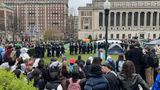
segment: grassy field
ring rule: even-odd
[[[80,54],[82,58],[82,59],[86,61],[90,56],[94,57],[98,55],[96,54]],[[68,49],[65,54],[65,55],[67,59],[68,60],[72,58],[77,59],[78,57],[78,55],[70,55]],[[46,64],[49,64],[52,57],[47,57],[46,54],[44,59]],[[111,55],[111,56],[113,60],[117,60],[118,56],[119,55]],[[62,57],[58,58],[57,57],[58,61],[60,61],[62,60]],[[104,63],[104,60],[103,61]]]

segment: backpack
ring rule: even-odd
[[[69,82],[68,90],[81,90],[81,87],[79,83],[80,83],[80,80],[76,80],[78,81],[75,83],[72,82],[72,77],[71,79],[70,77]]]
[[[149,63],[151,67],[158,67],[159,65],[159,60],[157,55],[153,53],[151,53],[150,55],[149,53],[148,61],[149,59]]]

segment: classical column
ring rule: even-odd
[[[144,12],[144,27],[146,27],[147,21],[147,12]]]
[[[138,27],[140,27],[140,25],[141,17],[140,19],[141,12],[138,12]]]
[[[120,25],[118,26],[122,27],[122,12],[120,12]]]
[[[157,22],[156,20],[157,24],[156,22],[157,25],[156,25],[158,29],[159,25],[160,22],[159,21],[160,16],[159,18],[159,12],[157,12]]]
[[[116,28],[116,16],[117,12],[114,12],[114,25]]]
[[[128,12],[126,12],[126,28],[128,25]]]
[[[103,12],[103,25],[105,28],[105,12]]]
[[[111,12],[109,12],[108,19],[108,27],[110,27],[110,23],[111,17]],[[104,16],[104,18],[105,18],[105,17]]]
[[[136,12],[132,12],[132,25],[130,26],[134,27],[134,13]]]
[[[151,12],[150,24],[150,26],[153,26],[153,12]]]

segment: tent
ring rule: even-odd
[[[124,54],[124,51],[120,45],[121,44],[111,44],[108,49],[108,54],[118,54],[119,55]]]
[[[146,45],[160,45],[160,40],[152,40],[154,41],[150,41],[149,43],[146,43]]]

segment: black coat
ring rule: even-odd
[[[130,60],[134,63],[136,71],[136,73],[140,74],[144,79],[145,74],[144,76],[145,67],[144,64],[145,66],[145,61],[143,59],[143,53],[141,49],[139,48],[135,48],[130,51],[129,60]]]
[[[133,74],[131,79],[127,79],[125,75],[121,74],[118,74],[118,78],[120,79],[120,83],[121,83],[122,90],[139,90],[139,86],[138,85],[140,84],[144,90],[150,90],[147,84],[146,83],[139,74],[134,74],[136,73]]]
[[[116,74],[115,74],[111,71],[111,72],[106,73],[108,74],[104,74],[105,78],[108,80],[109,84],[109,89],[112,90],[120,90],[120,82]]]
[[[107,80],[103,75],[99,75],[91,74],[87,80],[85,85],[84,90],[109,90],[109,85]]]

